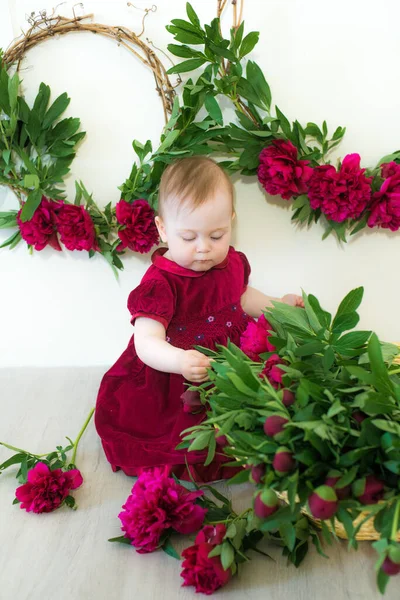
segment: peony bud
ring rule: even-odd
[[[270,437],[273,437],[285,430],[284,429],[284,425],[289,422],[286,418],[277,415],[273,415],[266,418],[264,425],[264,433]]]
[[[391,546],[389,549],[388,554],[385,559],[382,565],[382,569],[387,575],[392,576],[396,575],[400,573],[400,547]]]
[[[218,435],[220,436],[216,436],[216,443],[218,446],[223,447],[227,446],[229,442],[228,441],[227,437],[224,435]]]
[[[254,512],[257,517],[264,519],[271,515],[278,510],[279,506],[279,502],[277,497],[274,491],[269,489],[258,492],[255,498],[254,505]]]
[[[367,477],[357,480],[353,484],[352,488],[353,494],[361,503],[366,505],[370,504],[374,504],[381,500],[383,496],[384,492],[384,485],[382,481],[381,481],[373,475],[368,475]]]
[[[264,462],[259,464],[251,467],[250,481],[256,484],[262,483],[261,482],[265,474],[265,466]]]
[[[184,412],[192,414],[204,411],[206,407],[202,404],[200,396],[199,391],[195,390],[187,390],[179,397],[182,399]]]
[[[335,470],[329,471],[326,479],[324,485],[326,485],[334,488],[337,496],[339,500],[341,500],[349,497],[351,490],[351,486],[347,485],[340,488],[336,487],[336,483],[341,479],[342,475],[339,471]]]
[[[321,485],[309,496],[308,501],[310,511],[314,518],[322,519],[323,520],[331,518],[338,510],[338,498],[334,489],[328,485]]]
[[[364,412],[357,410],[358,411],[353,411],[351,416],[352,416],[355,421],[359,424],[361,424],[367,417],[367,416]]]
[[[283,397],[282,401],[285,407],[288,407],[295,403],[295,397],[294,393],[287,389],[284,389],[283,392]]]
[[[275,470],[279,475],[284,475],[294,469],[296,464],[292,454],[288,448],[282,446],[276,452],[272,463]]]

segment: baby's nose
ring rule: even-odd
[[[201,253],[205,253],[210,251],[210,245],[208,241],[206,240],[199,240],[198,246],[197,247],[197,251]]]

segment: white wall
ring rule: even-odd
[[[245,0],[246,30],[259,30],[262,38],[252,57],[262,66],[272,89],[273,100],[291,120],[322,122],[325,117],[332,132],[338,125],[347,126],[346,137],[334,157],[341,157],[350,152],[360,152],[363,166],[373,166],[382,156],[400,148],[400,119],[398,108],[400,81],[398,73],[400,4],[396,1],[338,0],[333,4],[314,0]],[[125,300],[148,266],[150,257],[129,256],[117,284],[107,263],[100,256],[90,260],[82,253],[57,253],[49,248],[30,256],[22,243],[14,251],[0,250],[0,365],[110,365],[124,349],[132,332]],[[309,230],[296,230],[290,222],[290,211],[282,199],[267,199],[254,178],[236,182],[238,220],[235,245],[247,254],[253,267],[252,285],[274,296],[303,289],[318,296],[327,309],[333,310],[343,295],[357,285],[365,285],[360,327],[374,329],[384,340],[400,340],[400,323],[398,318],[400,234],[364,232],[343,247],[333,237],[321,242],[322,227],[316,224]],[[67,187],[71,197],[75,179],[82,179],[100,205],[119,200],[118,187],[129,173],[134,157],[130,141],[151,139],[155,145],[163,124],[162,106],[154,90],[152,75],[140,63],[110,41],[87,34],[77,34],[44,43],[29,53],[22,72],[28,104],[32,101],[41,80],[49,84],[55,97],[66,90],[72,99],[67,115],[79,116],[87,135],[73,164]],[[0,4],[0,46],[6,47],[25,25],[25,14],[56,4],[42,0],[11,0]],[[158,0],[158,11],[147,18],[146,35],[162,50],[173,40],[164,28],[171,18],[185,18],[185,0]],[[120,1],[85,2],[85,13],[94,12],[94,21],[123,25],[139,32],[142,14]],[[192,0],[203,22],[209,22],[215,15],[216,1]],[[18,207],[13,196],[0,189],[0,210]],[[142,8],[152,5],[148,1],[136,0],[134,4]],[[61,14],[70,14],[71,2],[67,2]],[[1,241],[10,233],[2,230]],[[231,18],[226,14],[226,27]]]

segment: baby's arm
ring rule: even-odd
[[[245,292],[241,297],[241,306],[246,313],[255,318],[260,317],[264,309],[272,306],[272,301],[282,302],[294,306],[304,307],[304,303],[301,297],[293,294],[287,294],[281,298],[279,298],[268,296],[253,288],[247,287]]]
[[[163,325],[157,321],[153,319],[145,317],[138,317],[135,322],[135,348],[138,356],[143,363],[157,370],[165,372],[180,374],[189,381],[198,383],[207,380],[207,369],[210,365],[210,361],[206,356],[195,350],[184,350],[175,347],[166,341],[166,331]]]

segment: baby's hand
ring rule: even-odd
[[[181,373],[185,379],[192,382],[199,383],[206,381],[208,379],[207,370],[210,366],[210,359],[199,352],[195,350],[188,350],[182,352],[180,365]]]
[[[304,302],[301,296],[300,296],[293,294],[287,294],[282,297],[282,302],[291,306],[304,308]]]

